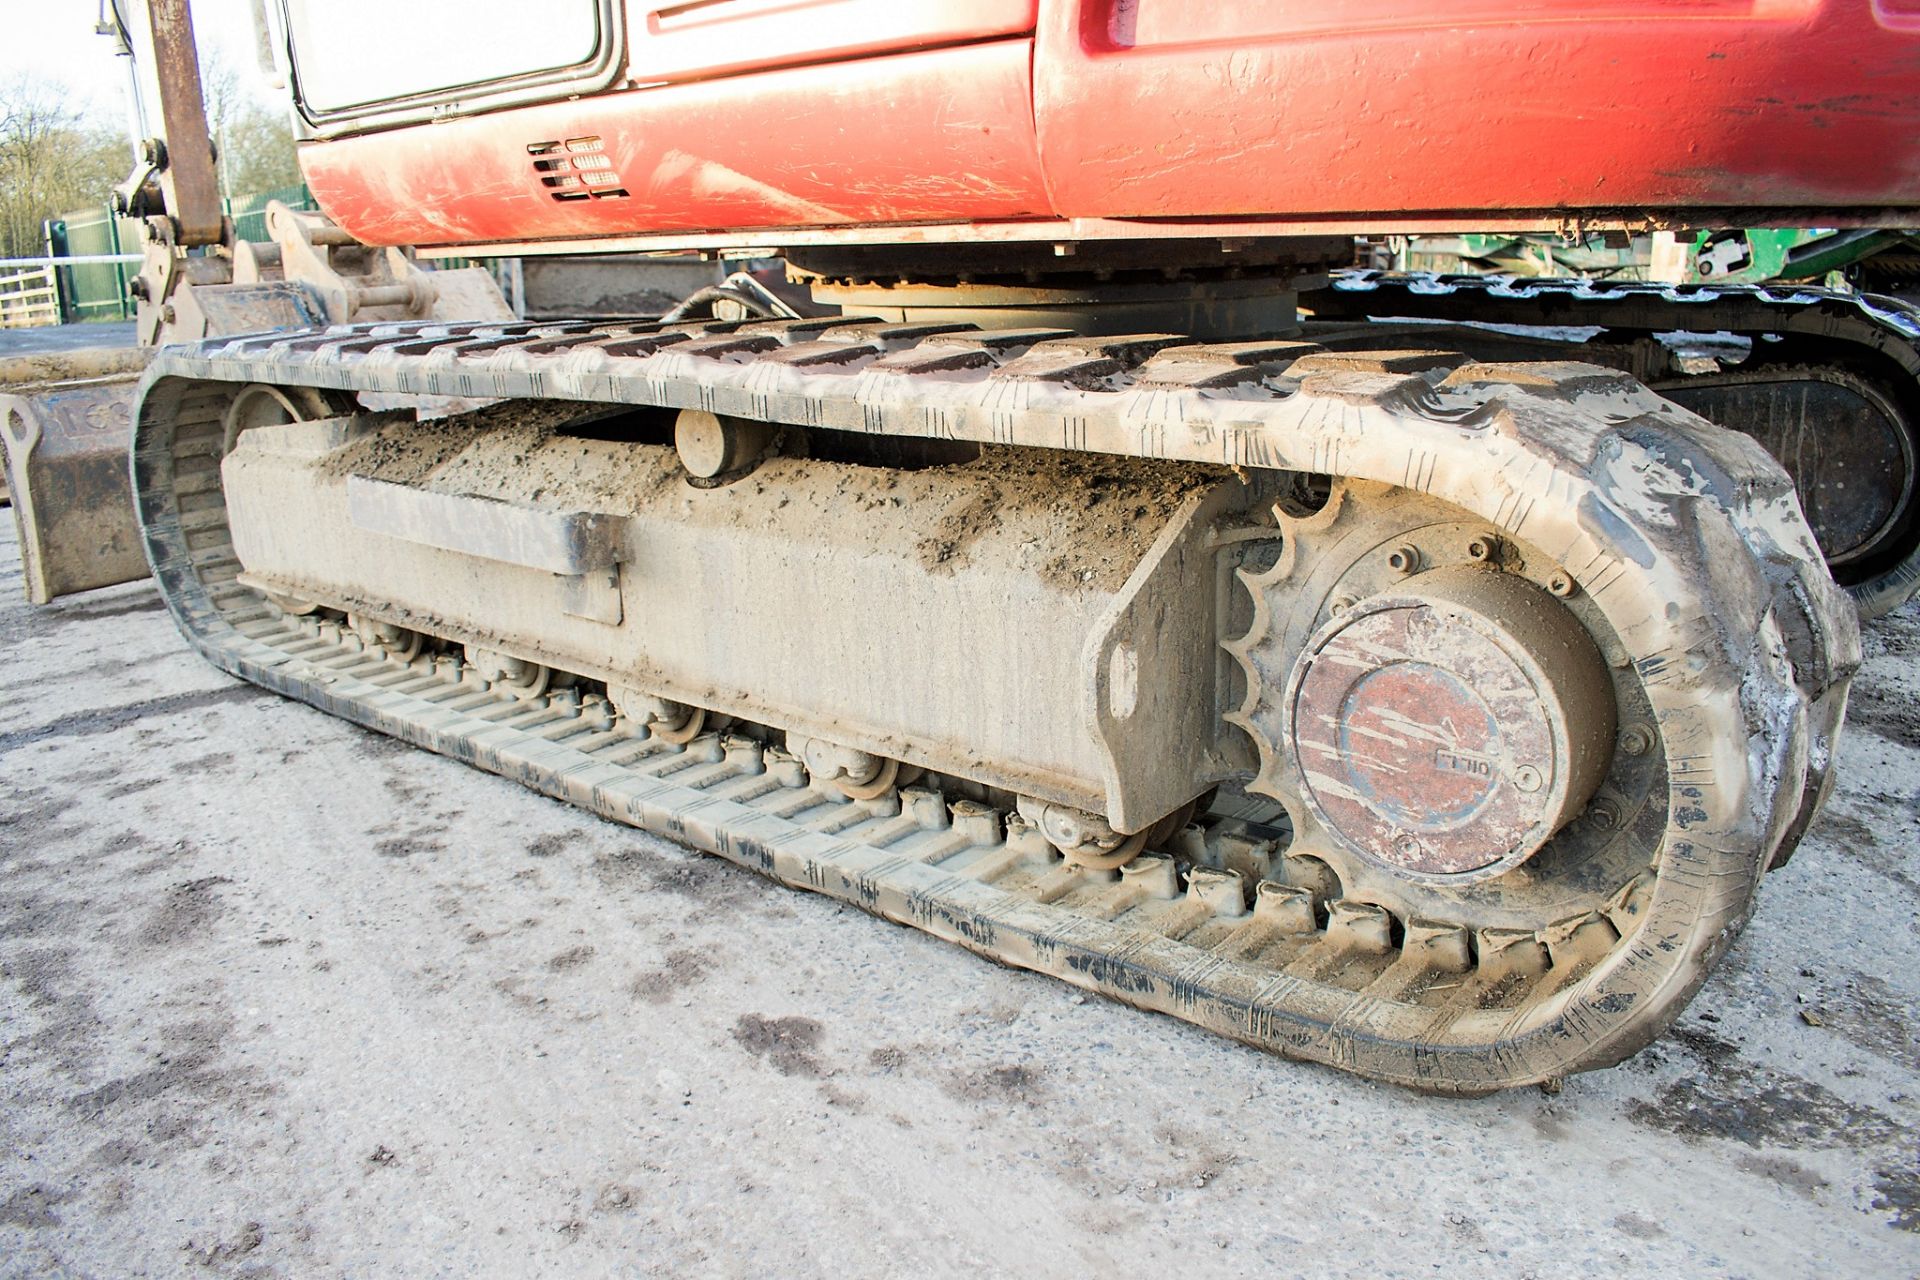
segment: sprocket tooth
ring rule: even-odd
[[[1335,480],[1324,502],[1314,511],[1296,514],[1276,505],[1273,514],[1281,553],[1265,570],[1235,569],[1235,578],[1250,599],[1253,615],[1244,634],[1222,641],[1222,647],[1240,666],[1246,690],[1240,706],[1224,714],[1225,722],[1244,731],[1254,744],[1260,762],[1253,789],[1285,802],[1292,793],[1283,745],[1255,719],[1266,689],[1277,681],[1283,686],[1286,677],[1285,624],[1292,615],[1276,616],[1274,601],[1285,597],[1285,585],[1308,571],[1307,548],[1330,537],[1352,519],[1353,498],[1346,483]]]

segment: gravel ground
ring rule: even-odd
[[[977,1275],[1292,1274],[1395,1276],[1912,1276],[1920,1266],[1920,610],[1874,627],[1837,795],[1794,864],[1767,882],[1754,925],[1671,1036],[1619,1069],[1476,1101],[1439,1101],[1254,1053],[1173,1021],[1108,1004],[704,858],[228,680],[189,654],[146,583],[33,609],[23,603],[11,528],[0,549],[0,1276]]]
[[[135,323],[131,321],[57,325],[35,328],[0,331],[0,356],[28,355],[61,352],[93,347],[119,347],[135,345]]]

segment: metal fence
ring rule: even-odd
[[[305,185],[295,185],[252,195],[230,198],[224,202],[225,213],[233,220],[237,237],[242,240],[264,242],[271,238],[266,229],[265,211],[269,202],[279,200],[295,210],[317,210],[318,206]]]
[[[0,267],[0,328],[19,328],[58,324],[61,319],[58,291],[53,271],[45,266],[28,267]]]
[[[57,270],[64,321],[131,319],[134,305],[126,287],[137,271],[137,256],[142,248],[138,221],[116,216],[104,205],[47,222],[47,250],[50,258],[112,258],[135,255],[136,261],[99,261],[60,266]]]

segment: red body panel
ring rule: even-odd
[[[1030,104],[1030,43],[1019,40],[787,70],[540,105],[308,146],[301,153],[308,184],[327,213],[365,242],[376,244],[468,244],[525,237],[593,237],[634,231],[1044,217],[1049,211],[1034,141]],[[529,147],[595,138],[624,196],[557,199]]]
[[[1445,8],[1406,0],[1040,0],[1036,36],[623,91],[308,145],[301,156],[316,197],[341,224],[369,242],[450,245],[691,233],[1085,219],[1171,218],[1375,230],[1430,214],[1436,225],[1510,225],[1515,215],[1797,211],[1796,224],[1869,213],[1883,221],[1920,219],[1920,0],[1462,0]],[[829,53],[847,46],[829,23],[796,50],[791,5],[774,5],[766,16],[735,19],[726,43],[683,42],[644,79]],[[861,49],[903,38],[967,38],[1022,15],[1020,6],[982,5],[971,29],[948,0],[890,0],[903,13]],[[852,11],[869,0],[820,0],[819,11]],[[636,65],[650,45],[638,29],[629,39]],[[1149,225],[1135,234],[1199,229]]]
[[[1137,22],[1115,16],[1135,6],[1116,0],[1049,9],[1035,59],[1041,152],[1056,209],[1065,216],[1246,215],[1533,209],[1920,205],[1920,38],[1880,26],[1870,0],[1468,0],[1440,5],[1391,0],[1237,0],[1233,5],[1139,3]]]

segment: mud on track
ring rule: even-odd
[[[23,603],[11,528],[0,543],[0,1276],[444,1274],[1137,1274],[1184,1264],[1200,1275],[1311,1267],[1326,1274],[1556,1276],[1582,1268],[1622,1275],[1907,1276],[1920,1269],[1920,750],[1909,709],[1920,699],[1920,610],[1875,625],[1835,801],[1794,862],[1763,886],[1758,916],[1673,1035],[1617,1070],[1574,1078],[1557,1098],[1529,1090],[1473,1102],[1438,1101],[1266,1057],[1165,1019],[1122,1009],[697,856],[229,681],[191,656],[143,584],[36,611]]]

